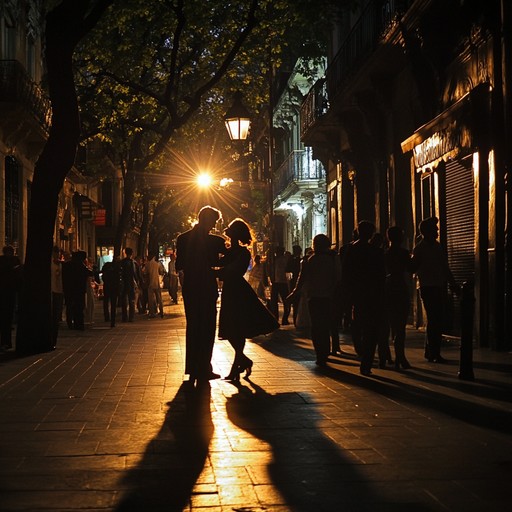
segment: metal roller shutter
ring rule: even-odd
[[[473,171],[471,157],[463,160],[446,163],[446,205],[447,247],[449,264],[457,282],[461,284],[465,281],[474,280],[475,266],[475,199]],[[459,300],[452,298],[451,305],[453,320],[453,330],[458,334],[460,323],[460,315]]]

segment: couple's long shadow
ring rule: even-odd
[[[210,408],[210,387],[190,389],[185,382],[180,388],[172,401],[168,403],[169,408],[163,425],[156,437],[148,444],[142,460],[137,467],[129,471],[124,480],[127,490],[126,494],[120,500],[115,510],[124,512],[161,510],[172,511],[181,511],[189,505],[193,488],[203,470],[208,454],[210,441],[214,430]]]
[[[308,400],[302,395],[294,392],[270,394],[251,381],[252,390],[242,385],[238,386],[239,392],[227,399],[226,407],[229,420],[235,425],[270,445],[273,458],[267,469],[272,484],[282,497],[287,510],[298,512],[349,510],[361,512],[380,510],[385,500],[369,482],[366,475],[358,470],[354,457],[329,438],[323,431],[320,424],[326,418],[319,413],[313,400]],[[410,510],[411,504],[394,503],[394,510]],[[414,503],[414,510],[421,511],[426,509],[419,503]]]

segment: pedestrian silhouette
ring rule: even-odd
[[[88,268],[86,263],[87,255],[85,251],[76,251],[72,253],[70,261],[63,263],[62,268],[63,285],[66,307],[66,318],[67,324],[70,329],[81,330],[85,329],[84,321],[85,305],[87,288],[89,279],[94,275],[91,269]]]
[[[176,256],[174,251],[171,251],[169,256],[168,269],[168,278],[169,280],[168,291],[173,305],[178,303],[178,296],[179,276],[176,269]]]
[[[408,250],[402,247],[403,237],[403,231],[399,226],[394,226],[387,229],[387,238],[390,244],[389,248],[385,252],[386,277],[385,294],[388,322],[388,329],[390,330],[395,352],[395,369],[409,369],[411,366],[406,357],[405,352],[406,327],[410,306],[410,299],[409,288],[407,280],[408,275],[412,270],[412,261],[411,256]]]
[[[358,240],[348,247],[342,263],[342,289],[353,309],[353,317],[358,327],[360,335],[360,373],[366,376],[370,375],[377,344],[382,334],[382,328],[384,321],[383,301],[384,296],[385,269],[383,251],[368,242],[375,231],[375,227],[371,222],[362,220],[358,225]]]
[[[225,231],[230,240],[230,245],[225,255],[220,262],[222,269],[217,273],[222,283],[221,305],[219,319],[219,338],[227,339],[235,351],[234,359],[231,370],[226,378],[228,380],[238,381],[241,373],[245,371],[247,377],[251,374],[253,363],[244,353],[246,338],[251,338],[258,335],[267,334],[279,328],[279,324],[273,315],[260,300],[244,276],[250,263],[251,255],[247,247],[251,244],[252,238],[249,227],[246,222],[241,219],[234,219]]]
[[[342,288],[340,295],[340,316],[341,314],[340,325],[343,331],[343,332],[350,333],[356,354],[361,355],[360,340],[360,333],[357,325],[353,318],[352,309],[349,296],[345,292],[347,291]],[[344,258],[349,247],[359,238],[357,228],[352,231],[352,240],[349,242],[341,246],[339,250],[339,255],[342,267]]]
[[[148,296],[149,318],[156,318],[157,312],[162,319],[164,315],[163,301],[162,299],[160,282],[165,274],[165,268],[161,262],[157,259],[157,255],[150,251],[142,274],[147,277],[148,287]]]
[[[295,288],[301,268],[302,258],[302,248],[298,245],[293,245],[292,250],[292,254],[288,261],[287,267],[286,271],[290,274],[289,289],[292,290]],[[291,303],[293,323],[296,327],[298,311],[298,307],[300,299],[300,294]]]
[[[112,261],[107,261],[102,268],[103,294],[103,306],[104,318],[106,322],[110,322],[110,327],[115,327],[116,321],[116,310],[120,292],[122,279],[119,258],[117,255]]]
[[[121,290],[120,294],[122,317],[122,322],[134,322],[137,289],[140,288],[141,282],[137,263],[133,259],[133,249],[127,246],[124,250],[125,257],[120,261],[121,275]]]
[[[186,317],[186,351],[185,372],[191,383],[205,384],[211,379],[221,377],[212,371],[211,360],[215,337],[217,313],[216,305],[218,298],[218,285],[214,268],[219,266],[219,257],[226,252],[225,242],[223,238],[209,233],[221,218],[220,211],[210,206],[204,206],[198,214],[198,223],[190,230],[181,234],[177,239],[176,248],[176,271],[183,271],[182,292]]]
[[[428,361],[440,363],[447,361],[441,355],[441,348],[444,312],[444,305],[446,297],[447,284],[449,284],[452,290],[457,296],[460,292],[460,287],[456,282],[448,264],[448,259],[446,253],[441,245],[437,240],[439,232],[437,217],[430,217],[425,219],[420,223],[419,227],[422,238],[413,250],[413,268],[416,275],[418,277],[421,297],[427,315],[427,335],[425,349],[425,357]]]
[[[283,303],[283,312],[281,322],[282,325],[289,325],[289,315],[291,307],[289,302],[285,300],[290,291],[287,275],[287,267],[290,256],[285,253],[284,247],[278,246],[275,250],[274,258],[272,263],[273,267],[271,271],[271,308],[272,312],[276,318],[279,318],[279,314],[278,310],[279,300]]]
[[[311,325],[311,337],[316,355],[316,364],[322,367],[326,364],[330,351],[331,332],[336,303],[335,296],[339,289],[339,283],[341,279],[341,265],[336,253],[330,250],[331,242],[325,234],[317,234],[313,240],[313,253],[308,259],[304,261],[294,290],[288,295],[287,302],[292,302],[300,296],[301,290],[305,288]]]
[[[51,294],[52,328],[52,340],[51,349],[55,348],[57,343],[59,326],[62,320],[62,316],[64,301],[64,297],[62,273],[62,267],[63,261],[62,256],[62,252],[58,246],[54,246],[52,249],[51,272]]]
[[[267,302],[266,298],[265,289],[268,285],[268,276],[266,270],[266,266],[264,262],[262,262],[261,255],[258,254],[254,256],[254,263],[249,275],[249,283],[257,295],[260,300],[265,303]]]
[[[387,320],[385,316],[383,316],[383,320],[381,324],[381,330],[379,334],[377,346],[379,361],[379,368],[386,368],[386,363],[393,364],[389,342],[389,328]],[[369,240],[369,244],[379,249],[384,256],[385,240],[382,234],[376,231]]]

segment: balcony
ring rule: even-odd
[[[385,2],[377,1],[370,2],[366,7],[358,20],[350,30],[334,58],[326,70],[326,76],[315,84],[306,97],[301,107],[301,137],[303,141],[309,136],[308,132],[318,120],[326,115],[336,98],[375,52],[381,43],[390,33],[397,24],[397,20],[403,15],[412,4],[414,0],[389,0]]]
[[[30,79],[22,65],[17,60],[0,60],[0,104],[2,111],[0,122],[5,133],[9,134],[8,143],[15,145],[21,140],[29,142],[40,143],[44,142],[48,136],[51,120],[51,104],[41,88]]]
[[[323,165],[317,160],[313,160],[311,147],[306,149],[293,151],[277,170],[274,176],[273,187],[273,194],[276,199],[278,195],[283,200],[287,200],[296,194],[300,195],[304,191],[324,187],[322,190],[324,190],[326,174]]]

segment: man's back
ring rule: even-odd
[[[213,268],[219,265],[219,255],[225,252],[225,243],[222,237],[203,232],[196,227],[180,235],[177,240],[176,251],[177,255],[176,260],[176,270],[184,272],[183,289],[185,293],[192,289],[197,293],[201,293],[201,291],[209,291],[217,293],[217,283]]]

